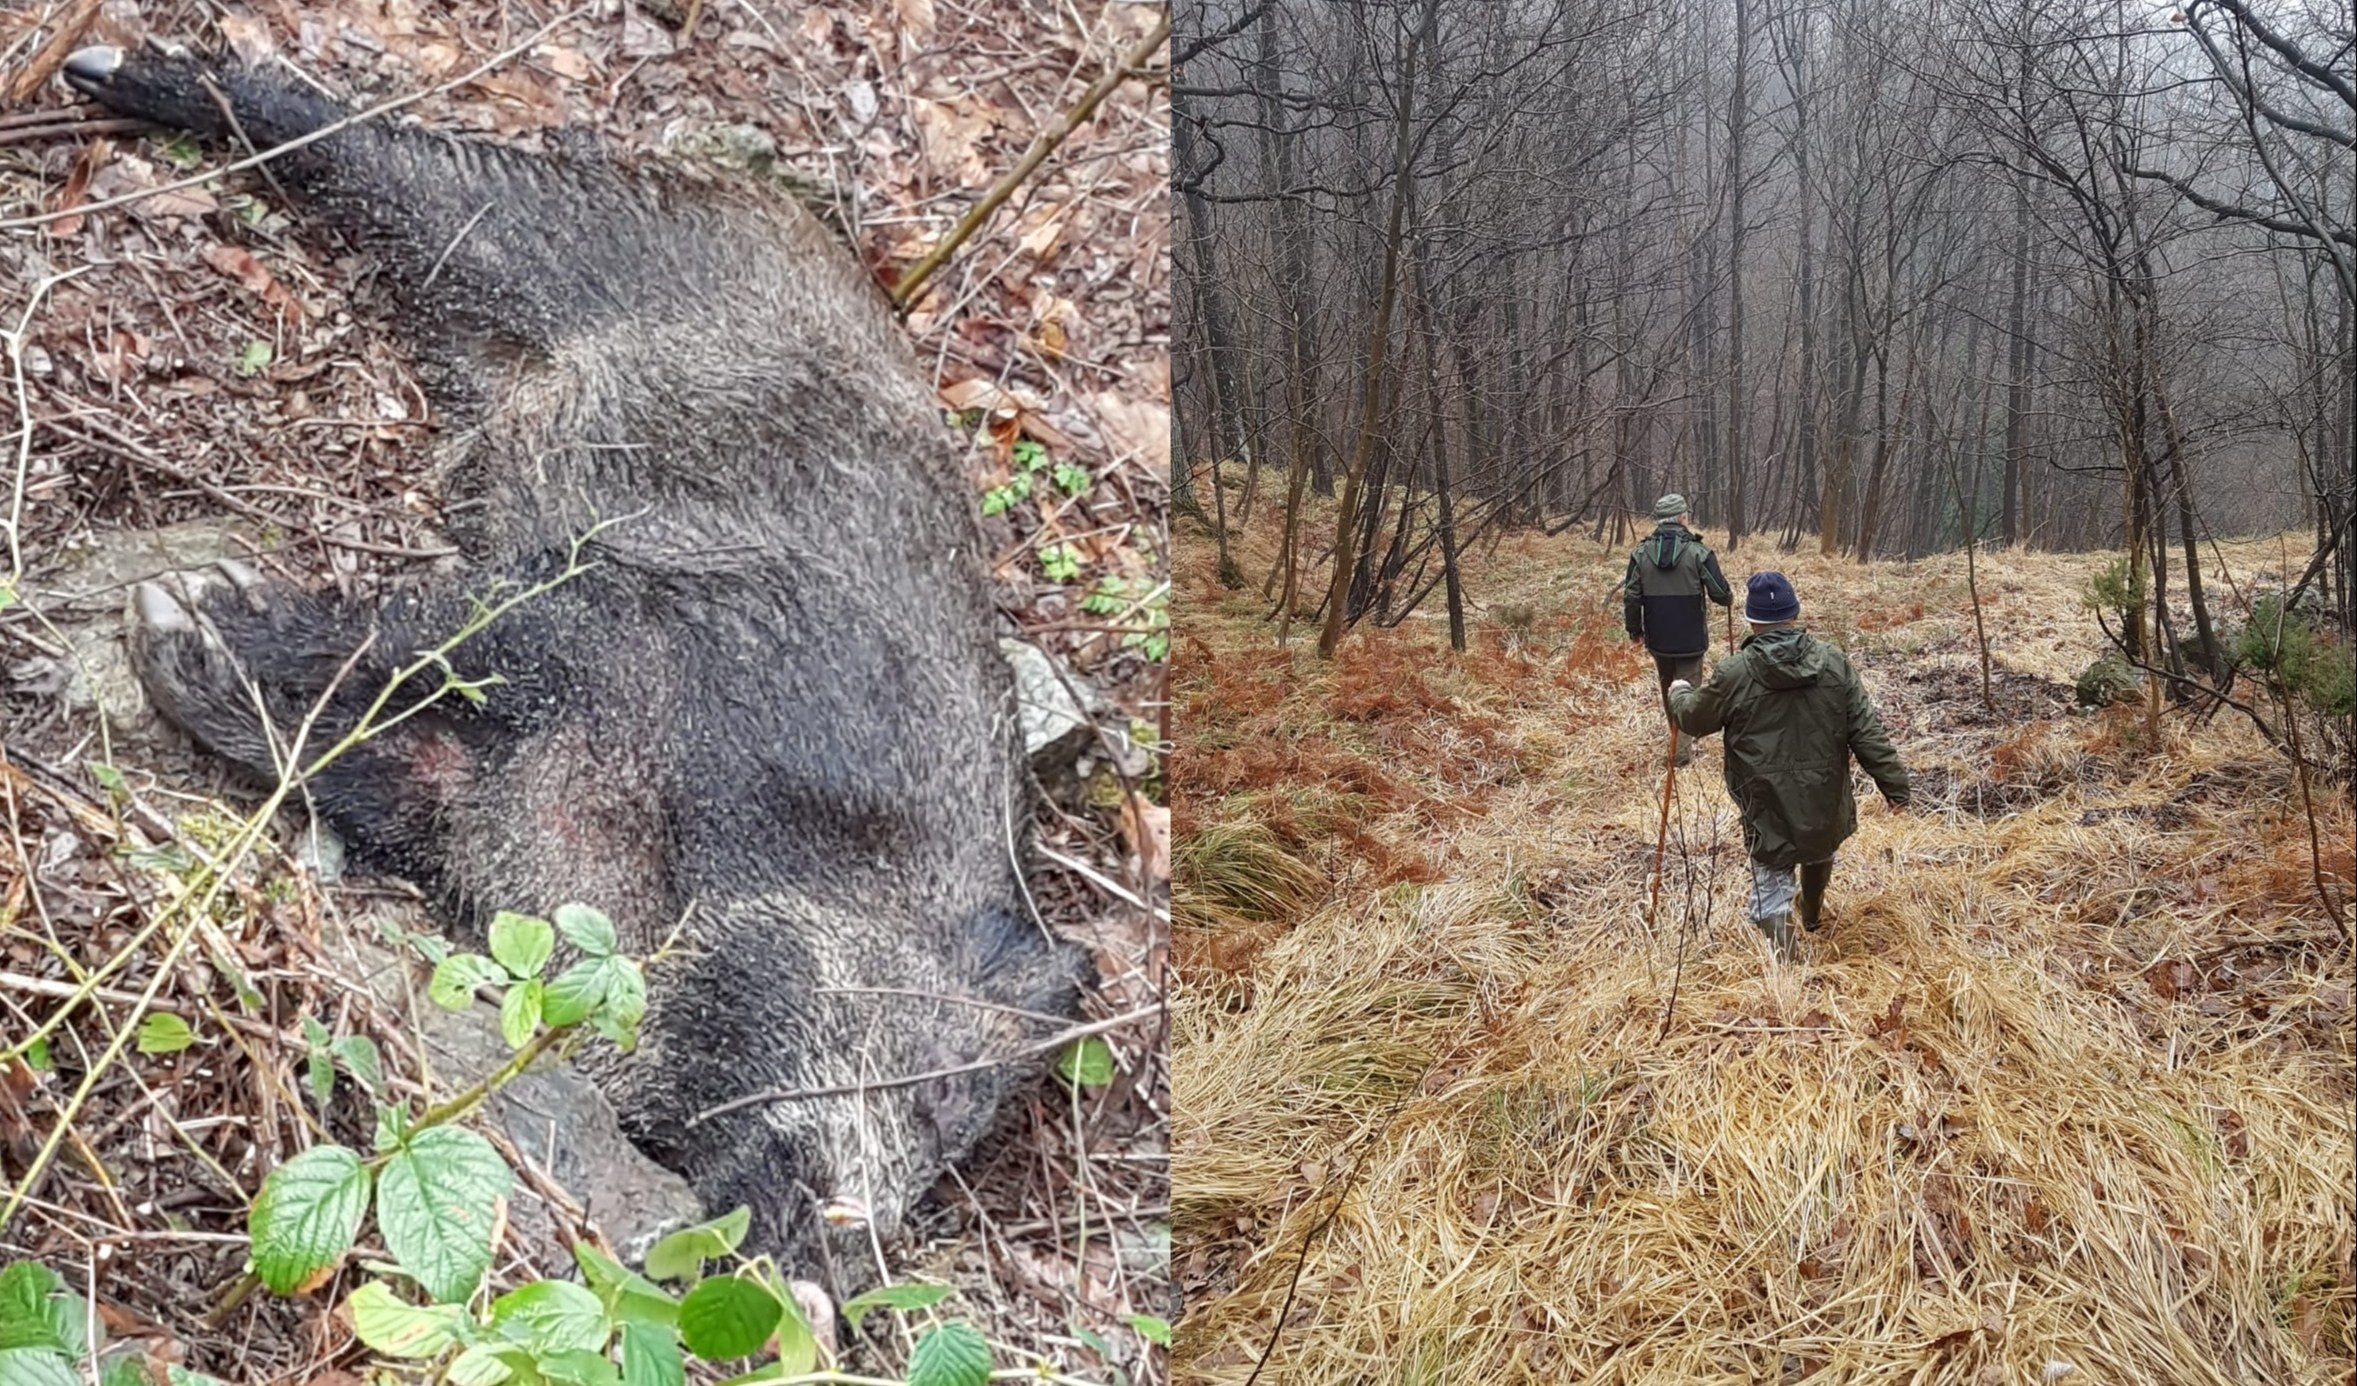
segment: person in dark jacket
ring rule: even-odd
[[[1732,593],[1715,556],[1692,529],[1685,497],[1674,493],[1661,497],[1654,508],[1658,527],[1632,552],[1623,585],[1625,626],[1633,642],[1643,642],[1655,661],[1665,716],[1674,721],[1667,692],[1674,679],[1699,679],[1710,643],[1709,624],[1704,598],[1723,607],[1731,606]],[[1691,746],[1681,741],[1677,749],[1677,764],[1690,764]]]
[[[1848,766],[1853,755],[1895,811],[1909,807],[1910,779],[1879,721],[1858,675],[1840,651],[1799,629],[1800,604],[1790,582],[1779,572],[1762,572],[1748,579],[1745,616],[1753,631],[1737,654],[1720,663],[1700,688],[1678,679],[1668,695],[1681,731],[1698,737],[1724,731],[1724,780],[1739,809],[1752,868],[1751,919],[1787,961],[1798,956],[1792,916],[1797,893],[1799,922],[1809,931],[1817,931],[1836,849],[1855,831],[1858,816]]]

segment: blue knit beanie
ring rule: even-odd
[[[1773,624],[1797,619],[1801,610],[1798,598],[1789,580],[1780,572],[1768,571],[1754,574],[1748,580],[1745,614],[1747,621],[1756,624]]]

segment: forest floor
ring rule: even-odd
[[[2072,681],[2102,650],[2079,593],[2102,555],[1983,552],[1978,565],[1999,706],[1983,707],[1964,555],[1863,565],[1749,544],[1723,561],[1736,589],[1759,566],[1792,576],[1810,629],[1848,649],[1915,779],[1916,812],[1888,813],[1860,775],[1861,816],[1801,965],[1775,965],[1742,914],[1748,876],[1714,738],[1674,781],[1658,914],[1648,914],[1667,740],[1648,661],[1625,640],[1615,589],[1626,558],[1579,535],[1510,537],[1466,556],[1470,652],[1451,654],[1439,594],[1392,630],[1363,624],[1322,664],[1312,619],[1280,650],[1260,587],[1278,546],[1272,505],[1235,536],[1247,587],[1223,591],[1202,524],[1182,519],[1175,554],[1181,632],[1172,670],[1178,989],[1172,1012],[1181,1380],[1219,1383],[1280,1382],[2343,1383],[2357,1367],[2352,1192],[2352,825],[2348,785],[2298,778],[2231,710],[2200,726],[2173,710],[2149,744],[2140,707],[2074,712]],[[2214,593],[2299,571],[2297,539],[2223,545]]]
[[[433,415],[361,257],[302,236],[266,179],[250,173],[154,191],[223,157],[93,116],[49,75],[71,46],[155,36],[255,59],[276,55],[354,99],[427,93],[398,116],[543,149],[560,128],[592,130],[625,161],[660,159],[790,182],[821,201],[883,282],[900,275],[1162,18],[1155,5],[844,0],[836,4],[358,0],[221,7],[42,0],[0,15],[0,328],[22,337],[6,366],[8,567],[0,595],[0,1205],[0,1264],[34,1256],[93,1298],[112,1337],[166,1363],[246,1382],[332,1380],[366,1359],[337,1305],[361,1279],[354,1269],[291,1301],[240,1290],[247,1206],[263,1173],[322,1134],[301,1096],[306,1020],[322,1020],[338,1044],[374,1041],[389,1093],[429,1094],[414,1042],[325,952],[322,931],[431,927],[399,882],[321,880],[273,833],[196,933],[176,904],[251,801],[204,761],[102,718],[91,702],[100,674],[121,678],[119,641],[82,636],[122,617],[131,583],[226,548],[275,576],[364,598],[416,577],[439,554]],[[1043,812],[1038,837],[1055,858],[1030,883],[1044,917],[1097,961],[1091,1016],[1149,1014],[1159,998],[1167,929],[1154,908],[1167,850],[1159,783],[1169,316],[1167,87],[1150,74],[1123,82],[930,282],[907,316],[913,345],[977,440],[968,460],[977,497],[1021,490],[984,522],[1007,631],[1046,651],[1095,701],[1102,748],[1081,798]],[[1094,1380],[1159,1381],[1162,1355],[1132,1316],[1168,1316],[1165,1072],[1157,1020],[1109,1031],[1117,1077],[1077,1098],[1050,1077],[1014,1109],[893,1255],[893,1275],[956,1286],[940,1312],[982,1324],[1002,1358]],[[876,1315],[853,1360],[872,1371],[900,1371],[909,1341]],[[193,1045],[146,1044],[143,1015],[191,1021]],[[497,1289],[546,1273],[508,1247],[492,1274]],[[519,1192],[564,1215],[569,1191],[529,1179]],[[130,206],[79,212],[99,200],[142,193]]]

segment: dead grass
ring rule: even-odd
[[[1185,952],[1173,1040],[1181,1380],[1237,1384],[1251,1375],[1299,1266],[1300,1285],[1263,1382],[2326,1382],[2353,1371],[2352,961],[2317,897],[2296,793],[2273,753],[2226,719],[2144,744],[2140,717],[2068,715],[2068,684],[2100,639],[2076,606],[2088,557],[1982,554],[2001,708],[1982,709],[1961,559],[1859,566],[1802,555],[1735,555],[1729,576],[1772,565],[1793,576],[1812,628],[1849,646],[1918,779],[1923,811],[1902,818],[1865,805],[1805,966],[1774,968],[1741,915],[1744,865],[1713,742],[1678,782],[1660,917],[1644,918],[1661,780],[1650,667],[1617,636],[1616,555],[1567,539],[1508,543],[1472,579],[1477,602],[1532,604],[1535,637],[1450,655],[1437,619],[1352,643],[1331,671],[1269,651],[1253,600],[1189,586],[1180,599],[1205,655],[1173,673],[1183,743],[1286,744],[1297,765],[1358,752],[1363,727],[1336,714],[1335,687],[1390,663],[1391,723],[1419,730],[1377,759],[1398,793],[1368,803],[1358,836],[1426,854],[1441,880],[1388,882],[1338,835],[1332,887],[1254,934],[1203,974]],[[1183,770],[1174,788],[1184,836],[1263,814],[1280,786],[1229,762],[1217,787]],[[1284,692],[1231,717],[1210,670],[1278,668]],[[2321,824],[2328,845],[2357,836],[2341,786]],[[1256,588],[1274,544],[1257,528],[1237,547]],[[2346,909],[2357,865],[2334,845],[2324,871]],[[2226,548],[2240,578],[2274,555],[2273,543]],[[1441,729],[1468,716],[1488,721],[1477,753]],[[1662,1029],[1684,934],[1677,1013]],[[1466,759],[1518,773],[1466,776]]]

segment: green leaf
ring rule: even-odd
[[[101,762],[89,762],[87,766],[94,779],[100,786],[113,794],[128,793],[127,782],[117,767]]]
[[[574,1255],[588,1286],[608,1308],[609,1317],[617,1323],[639,1323],[653,1326],[676,1327],[679,1302],[651,1281],[608,1257],[585,1242],[574,1246]]]
[[[606,975],[606,989],[603,1002],[594,1019],[598,1031],[627,1053],[636,1047],[638,1027],[647,1009],[647,994],[643,974],[636,963],[628,958],[616,956],[600,960]]]
[[[496,914],[490,926],[488,939],[491,955],[514,977],[521,980],[537,977],[553,954],[554,934],[548,921],[505,911]]]
[[[706,1280],[692,1289],[681,1304],[679,1332],[687,1348],[701,1358],[716,1362],[742,1358],[761,1350],[777,1329],[784,1305],[765,1287],[744,1279],[723,1277]]]
[[[750,1208],[739,1207],[723,1216],[673,1232],[659,1240],[646,1254],[642,1265],[646,1275],[657,1280],[688,1280],[699,1274],[705,1262],[722,1258],[735,1251],[750,1230]]]
[[[206,1374],[190,1371],[175,1364],[167,1364],[166,1370],[167,1386],[228,1386],[219,1379]]]
[[[497,1386],[514,1375],[514,1371],[500,1356],[500,1350],[492,1344],[479,1343],[469,1347],[452,1362],[445,1372],[445,1380],[455,1386]]]
[[[0,1325],[20,1319],[46,1322],[46,1302],[62,1287],[59,1278],[42,1263],[31,1261],[21,1261],[9,1265],[0,1274]]]
[[[907,1386],[984,1386],[990,1379],[991,1363],[988,1345],[979,1331],[965,1322],[955,1321],[942,1324],[919,1338],[910,1357]]]
[[[1086,468],[1070,463],[1058,463],[1053,470],[1053,476],[1057,486],[1068,494],[1076,496],[1086,493],[1093,486],[1093,476]]]
[[[554,914],[555,925],[573,945],[585,954],[595,957],[609,956],[617,951],[619,944],[614,926],[604,913],[584,904],[571,903],[558,907]]]
[[[460,1127],[442,1126],[418,1132],[392,1155],[378,1178],[378,1221],[387,1245],[406,1272],[437,1302],[462,1302],[471,1296],[491,1263],[496,1204],[512,1189],[512,1174],[485,1138]]]
[[[453,953],[437,965],[429,985],[429,997],[436,1004],[451,1011],[464,1011],[473,1004],[476,991],[482,986],[506,981],[506,970],[482,955],[469,953]]]
[[[542,1002],[542,1022],[554,1030],[579,1024],[600,1010],[605,1000],[612,975],[604,958],[590,957],[574,963],[545,986]]]
[[[1151,1342],[1166,1348],[1170,1346],[1171,1327],[1166,1320],[1152,1315],[1133,1314],[1128,1317],[1129,1325],[1143,1337]]]
[[[603,1351],[608,1337],[604,1303],[589,1289],[563,1281],[537,1281],[497,1298],[491,1306],[491,1323],[518,1341],[526,1342],[538,1356],[573,1350]]]
[[[954,1292],[953,1287],[921,1284],[900,1284],[886,1286],[860,1295],[844,1303],[839,1310],[854,1334],[859,1332],[863,1318],[870,1311],[881,1308],[904,1311],[928,1308],[950,1297]]]
[[[542,1018],[544,994],[543,984],[535,978],[509,987],[502,1000],[500,1011],[500,1025],[503,1038],[511,1050],[519,1050],[530,1041]]]
[[[782,1310],[777,1328],[777,1362],[788,1376],[802,1375],[816,1368],[818,1360],[818,1346],[816,1338],[799,1304],[790,1293],[781,1294]]]
[[[54,1072],[54,1060],[49,1042],[45,1039],[33,1041],[24,1051],[24,1061],[37,1072],[46,1073]]]
[[[63,1354],[46,1348],[0,1348],[0,1386],[83,1386],[79,1371]]]
[[[101,1360],[98,1386],[152,1386],[144,1353],[135,1349],[113,1353]]]
[[[667,1327],[638,1323],[625,1323],[620,1327],[622,1386],[684,1386],[684,1361],[676,1333]]]
[[[460,1343],[469,1325],[464,1309],[454,1305],[412,1306],[400,1300],[385,1283],[373,1281],[356,1290],[346,1303],[357,1335],[366,1346],[384,1355],[401,1358],[431,1358]]]
[[[186,1050],[196,1043],[196,1037],[185,1019],[167,1012],[151,1012],[141,1023],[137,1037],[137,1047],[142,1054],[171,1054]]]
[[[274,350],[271,342],[255,339],[249,341],[239,357],[237,369],[241,375],[250,376],[260,373],[269,366],[274,358]]]
[[[1047,452],[1045,447],[1034,439],[1017,439],[1011,450],[1013,462],[1026,472],[1037,471],[1047,460]]]
[[[324,1050],[307,1058],[304,1074],[304,1081],[318,1111],[324,1114],[333,1097],[334,1071],[332,1062]]]
[[[369,1199],[370,1178],[357,1153],[340,1146],[324,1145],[310,1148],[269,1173],[248,1215],[254,1271],[266,1287],[280,1295],[290,1294],[318,1272],[334,1265],[352,1248]]]
[[[1088,1036],[1067,1046],[1058,1060],[1057,1073],[1069,1084],[1077,1086],[1100,1086],[1112,1082],[1116,1071],[1110,1046],[1101,1036]]]
[[[374,1137],[375,1149],[380,1153],[393,1150],[407,1140],[409,1131],[409,1118],[405,1107],[378,1102],[375,1108],[376,1126]]]
[[[569,1350],[545,1355],[539,1359],[538,1364],[544,1376],[550,1381],[571,1383],[575,1386],[620,1386],[620,1373],[614,1363],[602,1353],[583,1350]]]
[[[345,1069],[372,1097],[381,1090],[383,1083],[383,1067],[379,1050],[372,1040],[362,1035],[353,1035],[337,1041],[332,1050]]]

